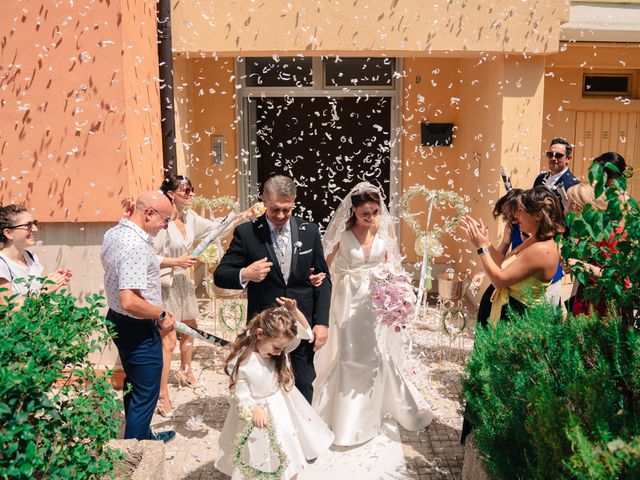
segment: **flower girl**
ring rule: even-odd
[[[267,309],[256,315],[238,336],[226,361],[226,371],[230,378],[230,407],[219,441],[219,451],[215,467],[235,480],[249,478],[289,480],[296,477],[298,472],[306,466],[309,460],[314,459],[329,448],[335,437],[297,389],[293,387],[294,380],[287,353],[296,348],[301,339],[310,340],[313,335],[307,321],[298,308],[295,300],[281,297],[276,300],[282,306]]]

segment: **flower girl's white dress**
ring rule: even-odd
[[[245,430],[247,422],[240,417],[249,415],[254,405],[261,405],[269,416],[274,428],[277,439],[288,458],[289,464],[280,479],[285,480],[292,477],[307,465],[307,459],[313,459],[328,450],[334,439],[334,435],[297,389],[293,386],[289,392],[278,385],[273,358],[263,358],[256,352],[252,352],[246,361],[239,368],[237,382],[230,392],[230,407],[219,440],[219,451],[215,467],[235,480],[246,478],[232,462],[239,433]],[[278,457],[271,447],[265,429],[254,428],[247,444],[242,453],[241,458],[252,466],[262,471],[275,471],[279,464]],[[285,349],[286,354],[296,348],[301,338],[307,340],[312,337],[311,329],[303,329],[298,325],[298,338],[294,339]],[[231,361],[227,370],[231,372],[235,364]]]
[[[389,250],[383,237],[376,233],[368,258],[365,258],[363,249],[351,231],[346,229],[340,236],[339,248],[331,266],[332,292],[330,316],[330,330],[327,345],[315,354],[315,364],[317,375],[313,405],[334,432],[336,445],[349,446],[363,443],[375,437],[380,432],[382,419],[389,415],[407,430],[420,431],[430,424],[433,416],[427,404],[415,387],[404,378],[399,368],[403,359],[402,343],[400,333],[395,332],[393,327],[384,326],[376,318],[369,288],[371,270],[385,262],[385,252]]]

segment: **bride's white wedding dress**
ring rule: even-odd
[[[433,416],[421,395],[402,375],[399,368],[403,353],[400,335],[391,327],[384,326],[376,319],[369,290],[369,274],[371,269],[385,262],[385,252],[389,250],[382,236],[376,235],[372,244],[369,258],[365,258],[361,245],[350,230],[345,230],[340,237],[339,248],[331,267],[332,291],[329,340],[326,346],[316,353],[315,365],[318,376],[316,380],[313,406],[335,434],[334,445],[349,446],[363,443],[378,435],[384,417],[389,415],[407,430],[420,431],[430,424]]]

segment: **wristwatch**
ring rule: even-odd
[[[161,321],[165,319],[167,315],[166,311],[163,310],[159,316],[157,320]]]
[[[489,249],[485,247],[479,247],[477,250],[477,254],[481,256],[482,255],[489,253]]]

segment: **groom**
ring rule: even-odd
[[[265,214],[253,221],[237,226],[230,245],[214,273],[214,282],[219,288],[236,289],[247,289],[248,303],[247,319],[251,319],[256,313],[276,305],[275,298],[282,296],[297,300],[298,307],[306,317],[312,327],[314,338],[312,343],[304,341],[290,354],[296,387],[311,404],[313,393],[312,383],[316,376],[313,361],[314,353],[327,342],[331,283],[317,226],[301,218],[292,216],[296,195],[296,186],[292,178],[276,174],[265,182],[262,200],[266,208]],[[315,274],[324,272],[327,276],[318,288],[311,285],[309,278],[311,270]]]

